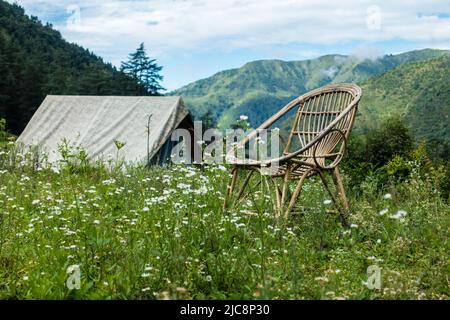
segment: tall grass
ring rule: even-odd
[[[401,183],[390,183],[379,189],[376,176],[368,176],[359,187],[358,192],[349,191],[352,212],[350,229],[342,227],[319,182],[311,179],[301,196],[302,214],[283,221],[275,219],[267,190],[254,192],[253,200],[230,212],[222,212],[223,197],[230,171],[221,165],[202,168],[178,166],[145,168],[141,167],[124,167],[116,162],[88,165],[67,160],[57,168],[41,164],[35,157],[17,154],[11,145],[0,153],[0,298],[41,299],[331,299],[449,299],[449,248],[450,210],[434,186],[433,177],[414,174]],[[373,264],[381,268],[382,286],[380,290],[367,288],[367,267]],[[66,285],[68,266],[78,265],[81,270],[81,289],[71,291]]]

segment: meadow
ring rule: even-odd
[[[58,167],[46,165],[31,154],[21,155],[15,151],[12,142],[0,149],[0,299],[449,299],[449,250],[450,206],[435,187],[439,172],[431,170],[424,173],[419,163],[411,162],[412,174],[400,182],[391,180],[381,186],[376,175],[368,174],[357,187],[347,187],[352,212],[349,227],[343,227],[319,181],[310,178],[301,197],[301,213],[284,220],[275,218],[267,191],[262,189],[237,208],[226,212],[222,210],[223,197],[230,174],[229,168],[222,165],[191,167],[179,165],[147,168],[138,166],[126,167],[114,159],[104,163],[86,164],[80,156],[67,155]],[[80,289],[67,288],[68,267],[80,268]],[[380,268],[381,288],[367,287],[369,266]]]

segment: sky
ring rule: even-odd
[[[424,48],[450,49],[450,0],[401,0],[397,1],[347,0],[148,0],[8,0],[24,7],[27,14],[37,16],[41,21],[53,24],[54,28],[60,31],[65,39],[89,49],[118,67],[143,41],[150,56],[163,66],[164,86],[170,91],[223,70],[240,67],[248,62],[263,59],[299,60],[315,58],[325,54],[345,54],[371,58],[390,53],[397,53]]]

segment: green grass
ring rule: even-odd
[[[0,298],[7,299],[334,299],[449,299],[449,251],[450,209],[435,189],[432,176],[420,177],[414,174],[405,182],[385,186],[381,191],[376,188],[376,178],[369,176],[356,191],[348,190],[353,214],[351,218],[352,227],[347,229],[340,225],[332,206],[323,203],[328,198],[317,181],[312,180],[306,186],[301,198],[304,215],[293,217],[286,222],[276,220],[265,189],[253,194],[254,203],[250,201],[234,211],[223,213],[221,207],[229,171],[219,165],[202,170],[181,166],[145,168],[135,167],[119,170],[104,165],[88,166],[66,166],[58,170],[38,168],[29,161],[16,156],[14,164],[10,162],[11,151],[2,151],[0,155]],[[365,284],[369,264],[382,268],[382,290],[369,290]],[[67,267],[79,264],[81,271],[81,290],[70,290],[66,287]],[[404,220],[392,218],[399,210],[407,211]],[[384,199],[384,193],[392,194],[392,199]],[[384,209],[388,209],[384,215],[378,214]]]

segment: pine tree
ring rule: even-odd
[[[166,90],[158,83],[164,79],[160,74],[162,67],[157,64],[155,59],[151,59],[147,54],[143,43],[142,42],[135,52],[130,54],[127,62],[122,62],[121,71],[125,73],[134,80],[134,88],[131,88],[132,93],[138,95],[159,95],[161,90]]]

